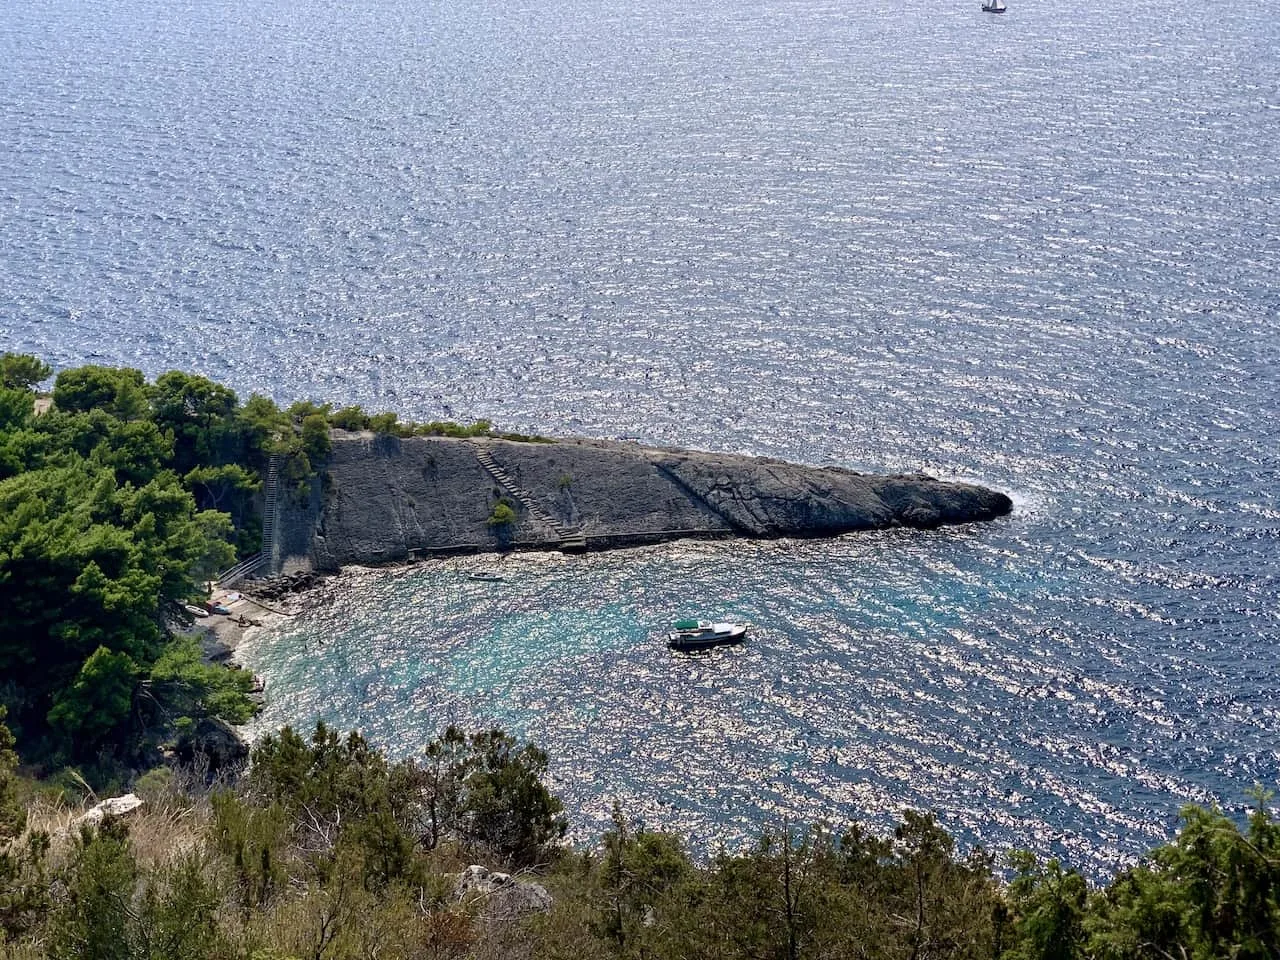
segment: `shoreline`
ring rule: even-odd
[[[245,591],[217,589],[210,595],[209,602],[230,610],[228,614],[210,613],[208,617],[197,619],[192,626],[199,634],[205,658],[211,662],[239,666],[236,654],[263,633],[306,609],[309,604],[267,603]],[[285,609],[286,605],[297,609]]]
[[[229,669],[248,669],[242,658],[243,652],[282,623],[338,601],[354,582],[362,578],[404,575],[434,565],[467,574],[501,572],[515,565],[526,570],[530,564],[553,562],[569,555],[536,549],[521,549],[460,554],[426,554],[411,560],[392,561],[384,564],[347,564],[334,571],[309,572],[305,574],[307,585],[282,590],[278,585],[289,577],[245,581],[234,589],[215,589],[208,602],[225,606],[230,614],[211,614],[194,622],[191,629],[198,633],[206,661],[225,664]],[[663,543],[630,545],[611,548],[606,552],[620,554],[658,549],[680,541],[668,541]],[[255,596],[254,584],[270,584],[271,599]]]
[[[300,578],[281,577],[245,581],[234,589],[214,589],[208,602],[226,607],[228,614],[213,613],[193,624],[199,630],[206,658],[211,662],[222,662],[235,669],[246,668],[240,655],[263,636],[284,622],[336,601],[354,576],[364,572],[381,574],[418,567],[433,559],[428,557],[412,563],[395,563],[380,567],[352,564],[331,572],[305,573]],[[255,586],[265,589],[266,596],[260,595]]]

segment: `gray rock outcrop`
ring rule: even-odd
[[[208,717],[200,719],[192,730],[181,735],[176,746],[176,756],[185,765],[200,768],[210,775],[220,771],[238,769],[249,757],[249,747],[234,727],[219,718]]]
[[[632,443],[586,440],[539,443],[480,438],[408,438],[338,433],[326,471],[306,502],[282,506],[281,533],[294,565],[329,571],[347,564],[379,564],[431,554],[486,551],[507,547],[542,549],[601,549],[691,537],[808,537],[901,526],[924,528],[993,519],[1009,512],[1012,503],[1002,494],[974,485],[944,482],[929,477],[868,475],[841,468],[808,467],[765,458],[641,446]],[[492,523],[498,502],[505,501],[516,512],[513,523]]]
[[[492,872],[480,865],[471,865],[459,875],[454,891],[455,900],[479,909],[486,919],[506,921],[549,910],[553,904],[553,899],[543,885],[518,879],[504,873]]]
[[[856,530],[902,526],[922,528],[994,518],[1008,512],[1012,505],[1006,496],[971,485],[947,483],[922,475],[908,476],[867,475],[840,468],[813,468],[770,459],[678,451],[652,454],[654,465],[694,498],[714,510],[736,533],[758,537],[837,535]]]

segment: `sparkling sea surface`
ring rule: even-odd
[[[880,471],[917,470],[984,481],[1016,498],[1013,517],[963,529],[859,535],[826,542],[686,543],[586,557],[512,556],[498,585],[467,579],[478,558],[391,572],[352,571],[338,601],[261,636],[243,654],[269,685],[259,729],[320,719],[361,729],[397,756],[411,756],[450,722],[502,725],[545,746],[578,838],[593,837],[616,799],[650,826],[675,829],[706,848],[739,840],[767,820],[857,819],[886,830],[905,807],[930,808],[965,842],[1049,852],[1098,874],[1167,838],[1185,801],[1243,807],[1251,785],[1280,786],[1280,408],[1280,8],[1274,0],[1212,8],[1160,0],[1091,5],[1013,0],[1002,17],[982,15],[978,0],[914,4],[793,0],[679,2],[427,0],[23,0],[0,17],[0,349],[38,353],[61,369],[87,362],[194,371],[284,403],[307,396],[421,419],[486,417],[513,431],[616,436]],[[751,620],[749,643],[695,658],[669,654],[657,635],[688,614]]]

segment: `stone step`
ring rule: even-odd
[[[586,538],[580,535],[576,537],[566,537],[561,539],[558,546],[561,551],[565,552],[587,550],[587,543]]]
[[[489,452],[484,450],[476,450],[476,458],[486,470],[527,512],[534,519],[551,530],[557,538],[562,537],[562,527],[556,520],[535,504],[532,493],[524,488],[517,485],[506,471],[495,462]]]

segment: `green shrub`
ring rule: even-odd
[[[368,417],[368,428],[377,434],[398,435],[401,425],[397,423],[397,415],[393,412],[384,412]]]
[[[249,910],[266,905],[287,881],[285,866],[290,829],[292,824],[289,814],[280,803],[252,803],[230,791],[218,791],[210,797],[213,815],[212,838],[217,850],[232,863],[234,882],[234,897],[247,915]]]
[[[45,922],[50,905],[49,851],[51,844],[49,833],[41,831],[32,831],[16,842],[0,842],[0,956],[4,956],[3,951],[7,936],[18,937],[34,929],[38,930]]]
[[[18,758],[13,749],[15,741],[10,730],[4,722],[8,709],[0,703],[0,846],[20,835],[26,827],[26,812],[18,796],[15,772],[18,765]]]
[[[472,735],[469,753],[462,762],[454,781],[461,783],[462,793],[456,804],[459,815],[458,831],[469,844],[477,845],[516,867],[530,867],[551,857],[567,828],[562,805],[542,784],[548,768],[548,755],[532,744],[520,744],[498,728]]]
[[[47,379],[52,373],[52,369],[47,363],[32,355],[7,352],[0,356],[0,387],[23,391],[30,391],[37,385]]]
[[[175,789],[175,777],[172,769],[166,766],[159,766],[145,772],[134,782],[132,791],[148,803],[153,803],[157,800],[173,793]],[[182,718],[189,722],[191,718]]]
[[[85,826],[82,830],[72,857],[60,872],[67,892],[50,919],[50,956],[56,960],[135,960],[138,936],[132,907],[140,870],[128,843],[127,831],[123,824],[104,822],[101,831]]]
[[[287,410],[287,414],[296,424],[300,424],[310,416],[319,416],[327,420],[332,410],[332,405],[326,402],[322,404],[312,400],[304,400],[293,403]]]
[[[327,458],[332,448],[329,423],[325,416],[319,413],[313,413],[304,418],[301,425],[301,441],[303,450],[312,464],[321,463]]]
[[[360,431],[370,428],[370,418],[359,405],[352,405],[341,409],[329,415],[329,422],[333,427],[351,431]]]
[[[490,515],[486,521],[490,527],[500,529],[509,528],[517,522],[518,516],[513,504],[504,497],[495,504]]]

